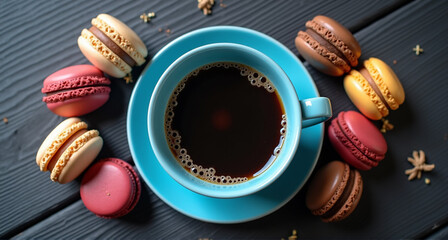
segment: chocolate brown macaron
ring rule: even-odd
[[[333,161],[320,168],[310,183],[306,196],[306,206],[311,210],[312,214],[320,216],[323,222],[333,222],[343,220],[351,214],[357,206],[361,197],[363,188],[363,182],[359,171],[350,168],[348,164],[340,161]]]
[[[306,31],[299,31],[297,36],[295,39],[295,44],[299,52],[313,67],[326,74],[333,76],[340,76],[350,71],[351,67],[355,67],[358,63],[358,59],[361,54],[361,49],[358,42],[347,28],[331,18],[324,16],[317,16],[306,23]]]

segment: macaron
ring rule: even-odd
[[[88,169],[83,178],[81,183],[80,192],[81,198],[86,208],[98,216],[104,218],[117,218],[125,215],[131,211],[135,206],[140,198],[141,188],[139,177],[131,165],[124,161],[116,158],[107,158],[101,160]]]
[[[392,69],[388,65],[378,58],[370,58],[364,61],[363,66],[358,70],[353,70],[344,77],[344,87],[347,94],[355,106],[367,117],[373,120],[378,120],[389,115],[389,111],[398,109],[405,99],[405,93],[400,81]]]
[[[369,170],[373,167],[376,167],[380,161],[384,159],[387,151],[387,144],[384,137],[375,125],[361,114],[354,111],[348,111],[346,112],[340,112],[337,117],[332,120],[328,130],[329,139],[334,148],[343,159],[352,166],[361,170]]]
[[[78,39],[78,46],[87,59],[94,65],[111,76],[121,78],[129,74],[134,66],[139,66],[143,64],[148,53],[145,45],[136,33],[124,23],[117,19],[107,14],[99,14],[97,17],[92,19],[91,22],[92,26],[88,29],[83,29],[81,35]]]
[[[36,162],[41,171],[51,171],[51,180],[63,184],[70,182],[80,175],[90,164],[96,157],[100,151],[103,145],[103,141],[97,130],[87,130],[87,124],[78,118],[68,118],[59,124],[46,138],[38,150],[36,157]]]
[[[45,95],[42,100],[46,103],[48,108],[57,115],[65,117],[74,117],[83,115],[91,112],[97,109],[106,103],[109,99],[110,87],[110,80],[104,76],[101,70],[91,65],[77,65],[64,68],[52,74],[45,79],[41,90]]]
[[[333,76],[341,76],[345,73],[349,72],[351,68],[358,64],[358,59],[361,55],[361,49],[359,43],[348,29],[332,18],[320,15],[315,17],[310,21],[306,22],[306,31],[299,31],[295,39],[295,44],[299,52],[303,57],[308,62],[316,69],[326,74]]]
[[[360,200],[363,189],[363,182],[360,173],[355,169],[351,169],[348,164],[340,161],[332,161],[321,168],[312,179],[309,185],[306,195],[306,205],[314,215],[320,216],[323,222],[333,222],[342,220],[349,216],[356,208]]]

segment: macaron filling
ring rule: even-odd
[[[354,171],[350,171],[350,172],[347,184],[344,189],[342,194],[338,200],[335,203],[331,209],[322,215],[320,216],[324,219],[329,218],[337,214],[340,209],[343,208],[344,204],[346,203],[350,196],[355,183],[355,175]]]
[[[92,26],[89,30],[89,31],[113,52],[121,58],[127,64],[131,67],[135,66],[137,64],[136,61],[111,39],[99,29],[95,26]]]
[[[367,81],[376,94],[380,99],[389,111],[391,108],[381,92],[379,88],[371,76],[369,72],[366,68],[362,67],[359,71],[361,74]]]
[[[326,39],[321,36],[321,35],[314,31],[314,29],[308,28],[306,31],[307,35],[308,34],[321,45],[329,51],[335,54],[340,58],[345,61],[349,66],[350,64],[350,62],[347,58],[338,48],[333,45]]]

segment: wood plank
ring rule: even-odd
[[[448,50],[444,41],[448,36],[448,14],[448,3],[437,1],[416,1],[385,17],[355,34],[361,45],[363,52],[362,59],[377,57],[383,60],[391,66],[401,80],[406,93],[405,103],[396,111],[392,112],[388,118],[395,126],[394,130],[385,134],[389,149],[385,160],[375,169],[363,173],[365,190],[359,208],[348,221],[322,233],[321,236],[332,236],[342,229],[353,230],[348,236],[357,238],[363,236],[379,238],[411,238],[426,235],[448,220],[448,208],[447,204],[448,188],[446,184],[448,166],[445,160],[448,153],[447,140],[448,102],[444,99],[448,92],[448,82],[444,80],[448,72],[446,67]],[[342,110],[355,109],[346,96],[341,85],[342,80],[329,78],[311,70],[321,94],[337,101],[333,108],[335,114]],[[423,180],[408,182],[404,172],[413,166],[407,161],[413,150],[423,149],[427,155],[427,161],[436,165],[435,172],[424,173],[422,177],[431,179],[431,185],[426,185]],[[326,142],[320,159],[331,160],[336,156]],[[315,222],[302,220],[297,223],[305,229],[319,226]],[[419,43],[424,49],[424,53],[418,56],[412,50]],[[320,165],[325,161],[319,161]]]
[[[291,204],[269,217],[250,223],[233,226],[205,224],[181,215],[164,204],[149,191],[141,204],[141,210],[129,217],[130,222],[119,220],[110,221],[99,219],[87,213],[78,200],[79,180],[64,186],[52,183],[47,174],[39,172],[34,162],[34,156],[42,140],[63,119],[51,113],[41,101],[42,80],[54,71],[70,65],[88,63],[77,47],[76,40],[82,28],[90,26],[90,19],[101,12],[107,12],[119,18],[137,32],[148,46],[150,57],[166,44],[182,34],[201,27],[216,25],[234,25],[248,27],[271,35],[295,52],[293,40],[298,29],[303,29],[304,23],[315,15],[324,14],[335,18],[352,30],[359,30],[375,19],[402,5],[407,1],[331,2],[310,1],[294,3],[286,1],[247,1],[225,0],[226,8],[215,6],[213,16],[203,16],[194,3],[187,1],[107,1],[95,2],[85,1],[47,1],[43,2],[27,1],[2,1],[0,50],[2,54],[0,70],[4,75],[0,80],[0,116],[9,118],[8,124],[0,124],[0,201],[0,219],[8,219],[0,222],[0,237],[11,236],[44,219],[42,223],[23,233],[22,237],[30,237],[37,232],[45,233],[46,238],[66,233],[65,237],[76,236],[88,226],[98,224],[97,230],[105,236],[139,237],[150,236],[155,232],[155,236],[177,236],[166,232],[173,228],[163,227],[168,221],[176,224],[175,232],[186,232],[189,237],[237,236],[270,237],[287,236],[296,223],[296,214],[288,211],[309,215],[303,206],[301,194]],[[91,127],[99,130],[106,143],[100,157],[115,156],[132,162],[127,144],[125,127],[127,106],[133,85],[127,85],[121,80],[113,79],[111,98],[104,107],[83,117]],[[336,90],[323,82],[332,81],[336,85],[335,79],[325,80],[316,71],[310,70],[324,96],[335,97],[336,110],[340,110],[340,106],[350,106],[346,103],[339,104],[340,88],[335,86]],[[148,24],[142,23],[138,17],[144,11],[155,11],[158,16]],[[262,231],[258,224],[266,227],[271,220],[276,220],[273,232]],[[158,28],[171,29],[171,34],[160,33]],[[61,227],[61,223],[73,223],[73,228]],[[98,236],[96,232],[87,232],[89,237]],[[142,67],[133,73],[137,77]],[[196,236],[203,230],[204,236]]]

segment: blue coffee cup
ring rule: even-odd
[[[231,43],[215,43],[196,48],[182,55],[167,68],[157,83],[150,101],[147,122],[151,146],[161,166],[173,179],[188,189],[195,192],[206,196],[218,198],[235,198],[250,195],[266,187],[276,180],[286,169],[292,160],[298,147],[302,128],[308,127],[323,122],[331,117],[332,113],[331,106],[329,99],[324,97],[318,97],[299,100],[293,85],[281,67],[264,54],[252,48],[243,45]],[[246,181],[233,184],[222,184],[209,182],[196,177],[185,169],[170,149],[165,131],[165,113],[169,104],[170,97],[178,85],[188,74],[201,67],[215,62],[231,62],[246,65],[256,70],[266,76],[274,86],[282,101],[287,121],[286,132],[281,150],[275,160],[260,174]]]

